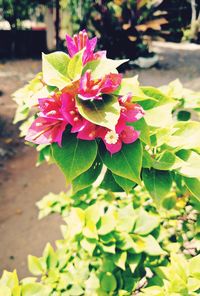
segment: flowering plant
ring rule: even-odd
[[[43,81],[44,87],[54,87],[53,91],[45,98],[38,98],[38,106],[39,112],[36,119],[34,120],[27,133],[26,140],[38,144],[49,144],[56,142],[61,146],[63,133],[70,124],[70,133],[76,133],[77,139],[86,140],[94,140],[100,137],[104,142],[108,151],[115,153],[121,150],[122,143],[133,143],[138,138],[139,134],[132,126],[128,126],[126,122],[134,122],[142,118],[144,113],[142,107],[131,102],[132,94],[124,91],[124,95],[114,92],[120,87],[122,80],[122,75],[117,73],[114,63],[109,69],[96,74],[96,67],[102,67],[109,61],[106,57],[106,52],[98,52],[94,53],[97,38],[89,39],[85,30],[72,38],[67,35],[67,44],[69,55],[62,53],[51,54],[47,56],[43,55]],[[61,77],[49,76],[49,68],[54,58],[55,68],[59,66],[56,59],[60,59],[60,69],[58,69]],[[119,61],[118,65],[124,62]]]
[[[42,295],[46,296],[85,295],[91,296],[122,295],[155,295],[159,296],[172,295],[198,295],[200,289],[198,245],[199,233],[199,220],[198,216],[200,195],[200,125],[199,120],[200,95],[184,88],[178,80],[159,88],[140,86],[137,77],[125,78],[115,69],[125,61],[114,61],[107,58],[105,52],[94,52],[96,38],[90,39],[84,30],[73,37],[67,36],[68,55],[60,51],[43,56],[42,71],[29,84],[15,93],[14,98],[19,105],[14,122],[25,120],[20,128],[27,141],[34,144],[39,153],[38,163],[45,161],[56,163],[65,175],[67,182],[73,185],[71,194],[62,193],[58,195],[49,194],[36,204],[40,210],[40,218],[54,212],[60,213],[66,225],[62,226],[63,240],[57,241],[55,250],[48,244],[41,258],[29,256],[29,268],[33,275],[41,276],[39,284],[34,277],[19,282],[16,273],[4,273],[0,281],[0,287],[5,295],[20,296]],[[181,282],[177,289],[176,280]]]
[[[56,162],[64,173],[68,182],[72,183],[73,189],[77,191],[87,187],[95,181],[99,175],[103,164],[107,167],[107,174],[111,174],[117,184],[128,193],[137,184],[141,184],[141,177],[154,199],[156,194],[151,188],[152,180],[160,181],[160,177],[169,179],[162,191],[162,195],[170,189],[175,178],[170,171],[174,171],[177,178],[184,175],[184,181],[188,185],[187,177],[200,178],[199,172],[191,168],[193,160],[200,163],[200,157],[198,153],[200,124],[195,121],[179,121],[178,115],[174,116],[180,106],[184,104],[183,97],[185,92],[189,98],[193,95],[181,89],[180,83],[176,81],[160,90],[152,87],[140,87],[137,77],[123,78],[116,68],[127,60],[112,60],[106,57],[106,51],[95,51],[97,37],[90,39],[85,29],[72,37],[67,35],[66,40],[69,55],[63,52],[56,52],[42,56],[42,72],[26,86],[15,93],[14,98],[19,105],[14,122],[30,117],[22,126],[22,133],[27,141],[36,144],[40,155],[39,161],[46,159]],[[187,165],[183,150],[193,149],[187,156]],[[193,103],[192,109],[199,108],[198,98]],[[174,92],[174,87],[178,87],[182,93],[178,94]],[[34,111],[34,116],[28,116]],[[185,106],[189,105],[186,99]]]

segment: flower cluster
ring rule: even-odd
[[[118,152],[122,147],[122,143],[131,144],[138,138],[139,134],[133,127],[127,124],[138,120],[144,116],[144,112],[141,106],[132,102],[132,94],[128,93],[122,96],[116,95],[115,92],[120,86],[122,79],[122,75],[117,73],[109,73],[99,78],[93,78],[91,69],[89,67],[80,75],[80,79],[72,81],[69,87],[67,86],[60,90],[56,90],[47,98],[42,98],[38,99],[38,103],[39,113],[29,129],[25,140],[38,144],[49,144],[55,142],[62,146],[62,136],[67,126],[70,126],[70,133],[76,133],[78,139],[87,140],[92,140],[99,138],[103,140],[108,151],[112,154]],[[104,101],[105,95],[111,95],[116,97],[120,108],[118,120],[113,131],[104,125],[94,123],[86,118],[80,113],[77,102],[88,103]],[[72,38],[67,35],[67,45],[69,56],[72,57],[82,50],[83,51],[82,60],[83,66],[94,60],[99,60],[106,57],[106,53],[101,51],[94,53],[97,38],[89,39],[85,29]]]

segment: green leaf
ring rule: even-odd
[[[184,94],[184,89],[182,84],[179,79],[175,79],[177,80],[174,80],[167,85],[163,86],[160,87],[160,90],[168,96],[178,99],[182,99]]]
[[[0,285],[0,296],[12,296],[12,292],[11,289],[5,286],[1,286],[1,283]]]
[[[200,155],[197,153],[193,151],[185,150],[189,152],[188,156],[181,162],[181,166],[178,168],[177,169],[178,173],[184,176],[191,178],[195,178],[200,179]],[[178,155],[182,160],[182,155],[181,157],[179,153]],[[184,155],[183,157],[185,157]]]
[[[101,157],[103,161],[103,162],[108,168],[110,170],[115,174],[121,177],[123,177],[137,183],[141,182],[140,178],[140,174],[142,165],[142,157],[143,149],[141,144],[139,140],[137,140],[137,141],[131,144],[124,144],[121,150],[117,153],[111,156],[109,152],[105,151],[101,151]]]
[[[140,133],[139,137],[141,141],[150,146],[151,146],[150,137],[150,132],[149,127],[146,122],[144,118],[141,118],[141,119],[135,122],[131,123],[128,124],[132,126],[136,129],[134,130],[140,131]]]
[[[70,292],[69,295],[77,296],[82,295],[83,295],[83,291],[84,292],[81,286],[79,285],[81,284],[74,284],[69,291]]]
[[[38,296],[45,295],[43,296],[47,295],[46,296],[50,295],[50,294],[52,290],[53,289],[47,286],[45,286],[39,283],[29,283],[31,284],[26,284],[23,286],[22,287],[22,295],[25,296]]]
[[[0,279],[0,285],[5,285],[12,289],[16,286],[20,285],[19,284],[18,276],[17,275],[16,271],[10,272],[9,272],[5,270],[4,270],[1,278]]]
[[[28,267],[30,272],[34,275],[41,275],[44,271],[41,261],[41,259],[31,255],[29,255],[28,258]]]
[[[154,168],[158,170],[170,170],[174,169],[174,165],[175,165],[177,159],[175,154],[169,151],[164,151],[159,157],[159,158],[153,161],[152,166]]]
[[[149,153],[145,150],[143,152],[142,167],[144,168],[148,168],[150,169],[152,167],[153,159]]]
[[[170,196],[172,197],[167,197],[164,199],[162,204],[165,209],[169,210],[173,209],[176,205],[176,201],[177,201],[175,196]]]
[[[142,175],[143,180],[146,188],[154,200],[157,204],[161,204],[166,195],[169,193],[172,185],[172,178],[171,174],[167,171],[160,171],[153,169],[144,169]]]
[[[136,272],[135,271],[135,270],[139,264],[140,261],[142,256],[140,255],[142,254],[130,254],[129,253],[127,262],[130,268],[132,273]]]
[[[155,131],[156,135],[152,135],[155,136],[155,141],[156,139],[154,146],[160,147],[161,146],[164,144],[168,143],[169,139],[171,136],[172,131],[172,127],[171,126],[160,128],[159,128],[156,130]]]
[[[84,101],[78,98],[77,99],[77,106],[79,111],[82,116],[88,120],[93,123],[101,126],[106,127],[109,129],[114,130],[119,118],[120,114],[120,106],[117,98],[113,96],[108,95],[104,95],[102,100]]]
[[[67,233],[68,234],[70,238],[72,238],[76,235],[82,233],[84,225],[85,225],[85,211],[80,208],[72,208],[69,214],[70,215],[65,218],[65,222],[66,222],[68,226]]]
[[[188,122],[179,122],[174,125],[174,132],[169,139],[168,143],[166,143],[170,146],[175,147],[181,147],[181,149],[188,149],[199,148],[200,146],[200,122],[190,121]]]
[[[76,138],[75,135],[68,134],[63,140],[61,148],[56,144],[52,145],[53,156],[57,164],[63,172],[66,178],[67,182],[70,182],[87,170],[91,167],[96,157],[97,153],[97,145],[95,141],[84,141]]]
[[[100,183],[100,188],[102,188],[109,191],[116,192],[121,192],[123,191],[122,187],[118,185],[118,184],[115,180],[111,171],[109,170],[107,170],[104,176],[104,178],[101,184]]]
[[[150,286],[152,287],[148,287],[144,289],[142,289],[142,291],[141,296],[150,296],[148,295],[155,296],[166,296],[166,294],[163,287],[155,286]],[[179,296],[176,294],[174,294],[174,296]]]
[[[90,240],[86,238],[85,238],[81,240],[80,244],[82,248],[88,252],[90,256],[92,256],[94,251],[96,247],[96,242],[95,244],[94,240]]]
[[[85,214],[86,222],[91,221],[95,224],[97,224],[101,216],[103,216],[104,212],[105,205],[103,203],[96,201],[96,202],[85,209]]]
[[[90,276],[86,281],[85,283],[86,291],[88,290],[90,293],[92,289],[92,291],[93,291],[99,288],[100,284],[99,279],[93,270],[90,274]],[[92,296],[92,294],[90,295]],[[95,293],[94,294],[95,296]]]
[[[51,86],[55,86],[59,88],[60,89],[64,88],[70,81],[70,80],[67,76],[67,72],[68,64],[70,59],[68,55],[63,52],[53,52],[55,53],[47,54],[48,55],[42,54],[42,65],[43,79],[46,84]]]
[[[200,268],[199,270],[200,262],[200,255],[198,255],[194,257],[189,260],[189,266],[190,276],[192,276],[198,279],[200,279]]]
[[[127,179],[114,174],[113,175],[113,176],[116,182],[126,193],[127,195],[133,188],[137,184]]]
[[[138,76],[137,74],[136,76],[129,78],[123,78],[121,83],[119,87],[114,93],[114,94],[122,96],[128,94],[126,93],[131,93],[133,97],[132,98],[133,101],[139,101],[148,99],[149,97],[145,95],[141,88],[139,87]]]
[[[195,178],[188,178],[184,177],[184,180],[186,185],[188,189],[194,197],[196,197],[199,202],[200,202],[200,180],[199,180]]]
[[[133,208],[132,202],[126,206],[118,209],[118,216],[116,228],[117,231],[122,232],[131,233],[133,229],[134,224],[137,217],[136,216],[135,211]]]
[[[146,109],[145,117],[146,123],[150,126],[159,128],[164,127],[165,127],[172,124],[173,123],[172,116],[172,111],[174,106],[174,102],[170,102],[163,105],[154,107],[154,108],[147,110]]]
[[[38,157],[36,165],[37,166],[41,165],[44,161],[45,161],[49,162],[51,159],[51,149],[50,145],[46,145],[48,146],[40,147],[40,150],[38,145],[37,148],[36,148],[38,152]]]
[[[43,252],[43,258],[44,258],[46,263],[47,269],[54,268],[55,268],[58,262],[58,259],[56,253],[50,243],[47,243],[47,244]]]
[[[117,287],[117,282],[115,277],[109,272],[105,273],[104,273],[101,280],[100,285],[100,287],[103,291],[110,292],[114,291]]]
[[[142,235],[146,235],[150,233],[156,228],[159,226],[160,222],[159,216],[151,214],[146,211],[142,208],[137,211],[137,217],[134,230],[134,233]]]
[[[127,252],[121,252],[123,253],[119,253],[113,256],[113,260],[116,266],[117,266],[124,270],[126,269],[125,264],[126,264],[127,256]]]
[[[100,228],[98,230],[98,234],[101,235],[105,235],[113,231],[114,230],[115,230],[117,220],[116,219],[116,213],[113,211],[109,211],[104,214],[104,217],[103,215],[101,219]]]
[[[160,103],[166,102],[169,98],[162,92],[157,88],[149,86],[143,86],[145,87],[141,87],[141,88],[145,95],[149,97],[149,98],[153,98],[156,101]]]
[[[96,224],[92,221],[87,221],[87,222],[82,232],[85,237],[91,239],[98,239]]]
[[[87,64],[84,68],[83,71],[84,74],[88,69],[92,71],[92,75],[93,79],[97,79],[103,77],[108,74],[113,73],[118,73],[116,69],[117,68],[122,64],[128,61],[127,59],[121,60],[115,60],[104,58],[103,59],[95,60],[88,63]]]
[[[165,255],[166,253],[160,246],[158,242],[152,235],[148,235],[148,236],[141,238],[144,240],[145,244],[145,250],[144,250],[148,255],[152,256]]]
[[[100,173],[102,169],[102,163],[99,157],[97,157],[91,167],[87,171],[80,175],[72,181],[73,193],[75,193],[83,189],[88,187],[95,182]]]
[[[82,50],[74,55],[69,61],[68,67],[67,71],[69,76],[71,79],[72,80],[76,80],[80,78],[81,76],[82,71],[83,67],[82,58],[84,50]]]
[[[115,251],[116,247],[115,244],[112,244],[108,245],[102,244],[101,246],[102,250],[106,253],[110,253],[115,254],[116,250]]]

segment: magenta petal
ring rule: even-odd
[[[132,109],[130,105],[130,109],[126,109],[123,113],[123,115],[126,119],[129,122],[133,122],[137,121],[143,117],[144,116],[144,112],[143,108],[139,105],[135,104],[130,104],[132,105]]]
[[[101,80],[100,79],[98,80],[97,81],[92,79],[90,71],[86,71],[84,75],[82,76],[80,80],[80,84],[78,92],[78,95],[80,99],[85,100],[98,99],[100,91],[101,84]]]
[[[124,130],[126,126],[126,122],[124,118],[121,116],[120,117],[117,124],[115,128],[116,132],[119,134]]]
[[[85,46],[86,47],[83,55],[83,65],[84,65],[89,61],[93,60],[93,53],[97,42],[97,38],[95,37],[90,40],[88,39]]]
[[[79,132],[83,130],[86,125],[87,121],[83,118],[81,118],[80,116],[76,118],[79,120],[73,122],[72,128],[71,131],[73,133]]]
[[[59,145],[61,145],[62,135],[66,127],[67,123],[66,121],[62,121],[48,118],[40,117],[38,117],[32,124],[29,129],[27,135],[25,139],[36,144],[49,144],[54,142],[58,142]]]
[[[117,89],[119,86],[122,80],[122,74],[115,74],[111,73],[107,75],[106,75],[102,84],[101,91],[103,93],[110,93]]]
[[[84,140],[94,140],[96,136],[96,126],[93,124],[87,121],[83,129],[78,133],[77,138]]]
[[[75,115],[76,117],[75,105],[75,101],[74,97],[66,93],[65,93],[61,95],[61,100],[62,104],[61,111],[65,120],[66,120],[71,124],[73,124],[74,120]]]
[[[122,141],[119,139],[116,144],[107,144],[104,140],[105,145],[107,150],[112,154],[116,153],[120,151],[122,147]]]
[[[46,117],[54,119],[58,119],[62,120],[63,118],[62,114],[61,113],[61,103],[59,99],[57,98],[53,98],[54,97],[50,98],[44,98],[38,99],[39,103],[39,108],[41,111],[42,117]]]
[[[66,43],[68,51],[70,56],[73,57],[77,52],[77,48],[74,43],[74,41],[72,37],[68,35],[66,35]]]
[[[91,51],[93,52],[96,46],[97,42],[97,37],[95,37],[89,40],[88,41],[89,46]]]
[[[122,131],[120,135],[120,139],[121,139],[123,143],[129,144],[135,142],[138,138],[140,133],[138,131],[134,130],[134,128],[130,126],[126,126],[124,130]]]

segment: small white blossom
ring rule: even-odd
[[[119,136],[115,131],[109,131],[105,136],[105,140],[107,144],[116,144],[118,140]]]

